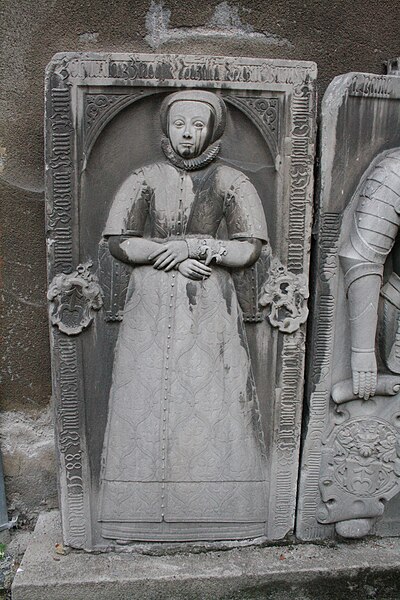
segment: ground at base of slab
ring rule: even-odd
[[[12,588],[12,600],[118,600],[349,600],[398,600],[400,596],[400,538],[391,538],[332,544],[303,544],[287,546],[249,546],[220,551],[153,556],[145,554],[119,553],[93,554],[63,549],[59,515],[56,511],[41,515],[22,562],[17,571]]]

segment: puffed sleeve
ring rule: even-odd
[[[142,236],[149,210],[149,189],[145,181],[145,177],[143,169],[134,173],[127,178],[118,190],[114,198],[103,234],[105,237],[113,235]]]
[[[228,234],[230,239],[245,238],[257,238],[266,243],[268,242],[268,235],[265,215],[260,198],[254,186],[244,174],[234,170],[233,173],[226,172],[223,178],[225,185],[224,211]]]

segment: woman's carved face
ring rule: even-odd
[[[179,155],[184,158],[194,158],[200,155],[208,144],[212,128],[212,112],[210,107],[201,101],[175,101],[169,110],[168,121],[168,136],[173,149]]]

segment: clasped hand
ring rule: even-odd
[[[351,356],[351,364],[353,383],[353,391],[354,395],[367,400],[375,394],[377,382],[377,365],[375,351],[363,352],[352,351]]]
[[[173,240],[163,244],[149,256],[149,261],[154,261],[153,268],[169,271],[176,268],[187,278],[195,280],[200,280],[209,277],[211,273],[211,269],[200,261],[188,257],[188,246],[184,240]]]

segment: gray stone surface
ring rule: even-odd
[[[312,63],[211,56],[72,53],[55,56],[46,72],[46,183],[52,353],[60,471],[61,505],[65,540],[74,547],[91,549],[134,540],[208,540],[265,537],[280,540],[293,531],[301,422],[308,265],[312,209],[316,66]],[[190,133],[194,116],[204,122],[198,148],[189,143],[197,134]],[[174,91],[190,89],[168,109]],[[203,280],[193,272],[193,261],[206,258],[210,265],[196,263]],[[189,127],[181,141],[179,119]],[[178,271],[168,269],[178,261]]]
[[[54,422],[52,409],[48,407],[37,412],[29,413],[22,411],[6,411],[1,414],[0,419],[1,445],[3,456],[4,470],[6,474],[6,488],[9,494],[8,510],[15,514],[19,515],[19,524],[30,525],[40,510],[52,509],[58,507],[58,496],[57,483],[55,475],[56,465],[56,456],[54,446]]]
[[[313,272],[315,278],[307,390],[309,409],[298,502],[297,535],[304,540],[321,539],[334,536],[334,523],[338,534],[345,537],[360,537],[372,532],[382,535],[399,535],[400,448],[398,334],[399,308],[398,294],[399,162],[399,133],[400,79],[396,76],[351,73],[334,79],[322,100],[319,215],[316,251]]]
[[[168,600],[262,600],[342,600],[347,597],[357,600],[372,598],[390,600],[398,598],[400,593],[400,541],[393,539],[332,545],[328,546],[308,544],[296,546],[248,547],[216,552],[198,553],[181,553],[163,556],[124,553],[100,554],[95,555],[73,551],[64,555],[56,552],[56,545],[62,540],[58,512],[41,515],[32,540],[15,577],[12,589],[13,600],[123,600]]]

